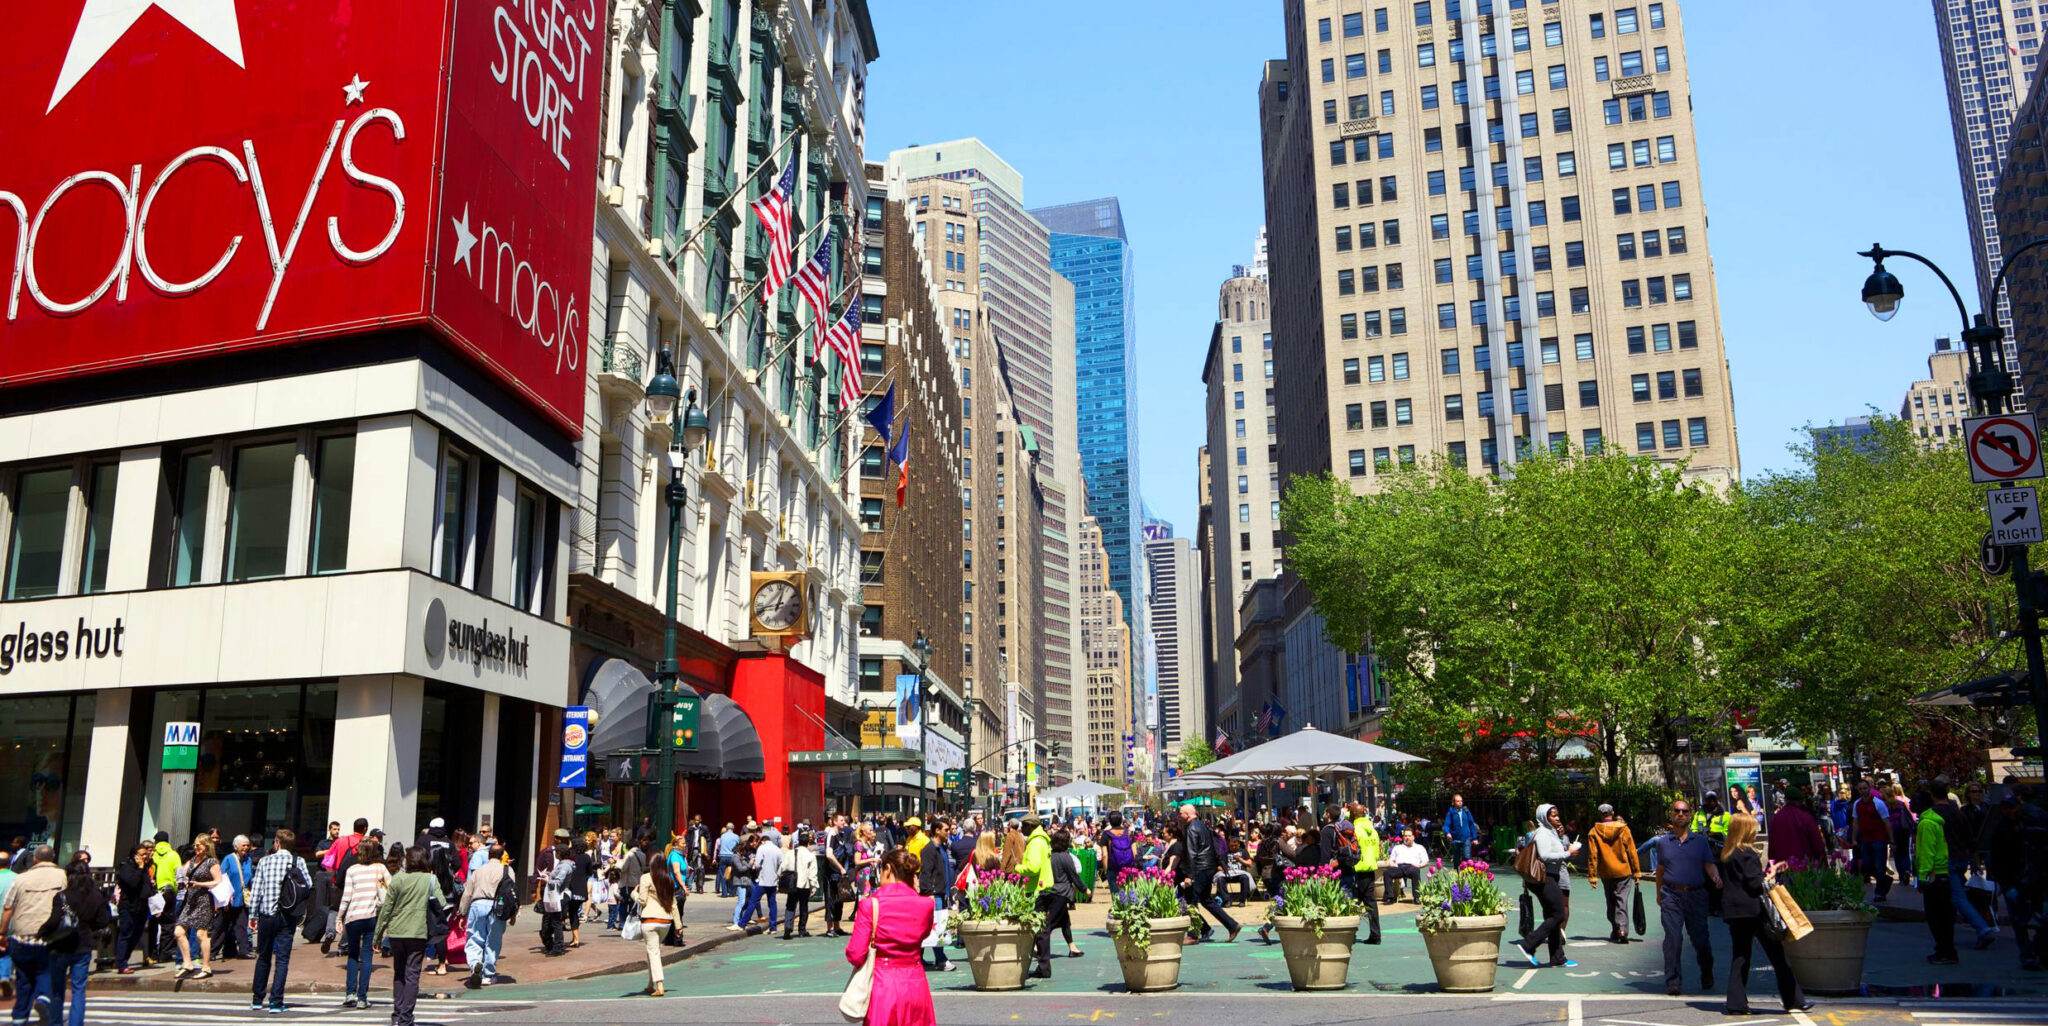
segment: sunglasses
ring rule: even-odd
[[[1691,808],[1683,806],[1674,806],[1671,811],[1675,815],[1679,815],[1688,814],[1692,811]]]

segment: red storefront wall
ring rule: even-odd
[[[731,696],[750,717],[761,739],[767,779],[752,783],[726,783],[721,786],[727,818],[749,814],[760,820],[782,817],[786,826],[804,819],[819,822],[823,808],[822,771],[790,767],[788,755],[793,751],[819,750],[824,747],[823,719],[825,704],[822,675],[781,653],[742,656],[735,664]]]

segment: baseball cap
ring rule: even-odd
[[[559,827],[554,832],[555,839],[566,840],[571,839],[573,835],[568,829]]]
[[[1714,790],[1708,790],[1703,793],[1703,798],[1719,798],[1719,793]]]
[[[444,828],[446,824],[444,819],[440,817],[436,817],[430,820],[429,828],[432,829]]]
[[[1615,810],[1613,805],[1604,803],[1597,806],[1597,812],[1602,815],[1612,814]]]
[[[906,828],[911,828],[913,829],[922,827],[922,822],[919,817],[912,816],[905,819],[902,825]]]

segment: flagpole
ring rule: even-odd
[[[757,293],[769,279],[764,275],[740,294],[733,305],[721,317],[713,329],[715,333],[722,333],[733,315],[747,307],[746,301]],[[830,222],[828,217],[807,229],[796,245],[792,245],[792,254],[799,252],[814,238],[817,230],[822,227],[830,228]],[[783,285],[788,285],[787,279]]]
[[[769,334],[778,344],[764,360],[759,370],[764,378],[775,363],[804,335],[803,328],[785,342],[774,330],[771,323]],[[729,391],[734,376],[729,375],[721,384],[720,391],[708,399],[704,408],[708,410],[715,406]],[[846,298],[861,281],[856,278],[849,281],[839,294],[833,297],[833,302]],[[814,320],[812,327],[821,331],[825,325]],[[721,321],[720,330],[724,327]]]
[[[783,140],[756,166],[740,178],[731,194],[703,220],[675,250],[678,256],[689,252],[697,240],[735,202],[745,194],[746,188],[763,168],[769,167],[778,154],[792,141],[801,136],[802,131],[794,131],[786,134]]]

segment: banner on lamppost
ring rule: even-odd
[[[558,786],[564,788],[581,788],[586,787],[588,760],[590,708],[581,706],[565,708],[560,773]]]
[[[896,733],[900,743],[907,748],[921,751],[920,720],[920,678],[918,674],[899,674],[895,676]]]

